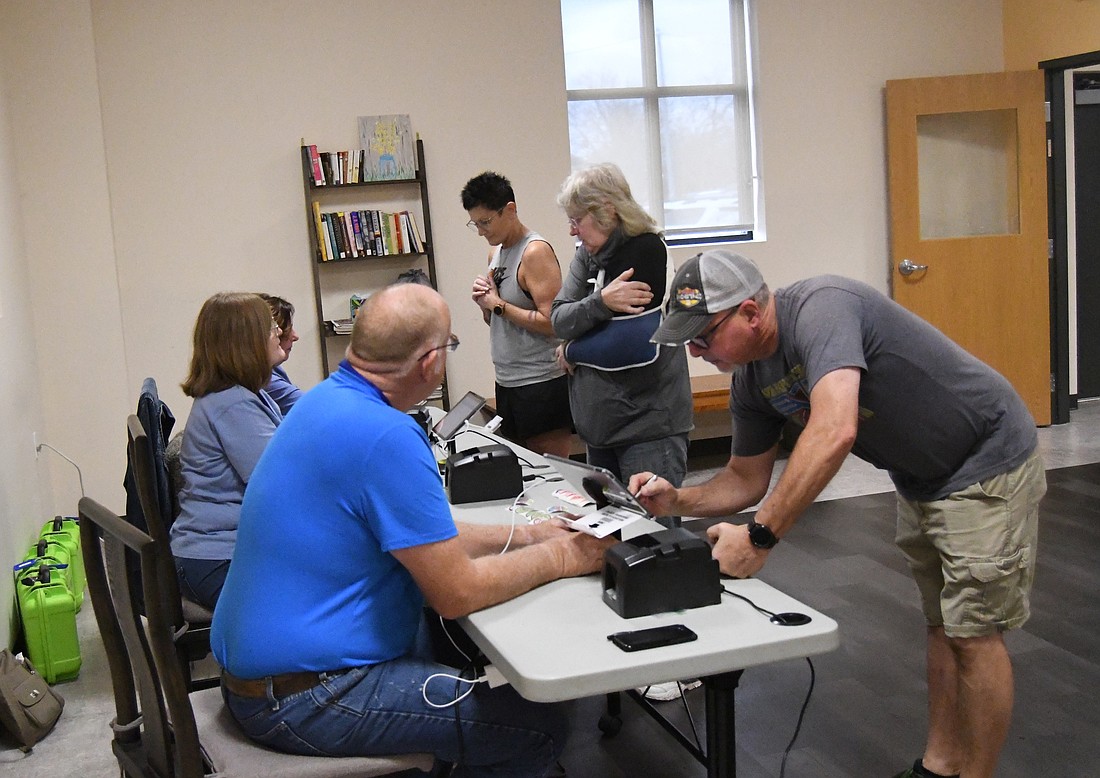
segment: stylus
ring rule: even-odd
[[[654,482],[658,479],[658,474],[653,474],[646,482],[639,487],[638,491],[634,493],[634,496],[637,496],[645,487]]]

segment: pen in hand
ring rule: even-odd
[[[649,479],[638,488],[637,492],[635,492],[635,496],[639,495],[642,490],[647,486],[657,480],[658,476],[657,474],[653,474]]]

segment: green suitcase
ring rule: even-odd
[[[29,549],[23,563],[19,567],[33,568],[37,569],[38,565],[33,563],[42,562],[51,566],[54,570],[52,576],[55,581],[61,580],[71,593],[75,592],[74,567],[71,563],[71,554],[68,547],[69,543],[40,537]]]
[[[78,612],[84,603],[86,580],[80,544],[79,525],[76,518],[57,516],[44,524],[39,538],[59,542],[69,553],[69,562],[71,569],[72,590]]]
[[[54,575],[49,564],[42,563],[17,577],[17,596],[28,656],[31,662],[49,684],[76,678],[81,666],[81,656],[76,624],[76,610],[73,594],[59,577]]]

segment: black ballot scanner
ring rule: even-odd
[[[514,498],[523,491],[522,470],[515,452],[506,445],[496,444],[466,450],[451,454],[446,460],[445,479],[450,504],[457,504]]]
[[[659,613],[719,604],[722,591],[718,561],[712,558],[710,545],[696,534],[679,526],[625,540],[606,550],[603,572],[603,601],[623,618],[632,618]]]

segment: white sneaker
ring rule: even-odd
[[[694,679],[692,680],[676,681],[654,684],[647,687],[640,687],[636,690],[649,701],[670,701],[680,698],[684,692],[701,686],[701,681]]]

